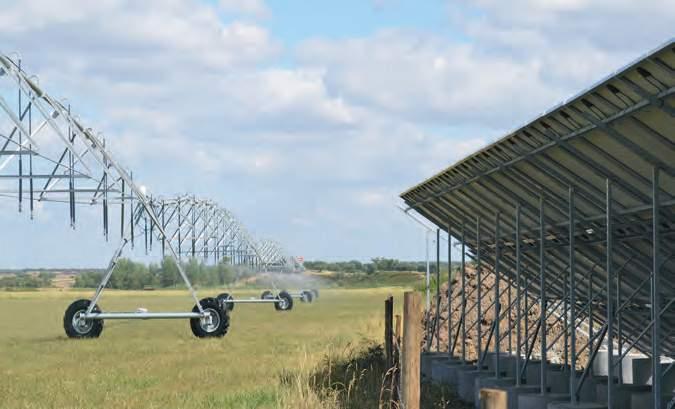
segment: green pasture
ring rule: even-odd
[[[66,338],[62,326],[63,312],[74,299],[90,297],[91,291],[68,291],[46,290],[30,292],[0,292],[0,408],[264,408],[316,406],[303,386],[303,376],[325,362],[326,357],[348,351],[373,341],[381,342],[383,330],[383,301],[388,294],[396,296],[396,305],[400,308],[403,288],[372,289],[332,289],[322,291],[319,299],[310,305],[297,302],[291,312],[276,312],[271,304],[237,305],[232,313],[230,332],[222,339],[197,339],[192,334],[187,320],[106,321],[101,338],[91,340],[73,340]],[[139,306],[152,311],[189,311],[194,304],[187,291],[106,291],[99,303],[103,311],[133,311]],[[243,290],[235,293],[235,297],[257,297],[259,291]],[[216,296],[219,290],[200,290],[200,297]]]

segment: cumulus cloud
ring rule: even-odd
[[[607,72],[669,39],[672,35],[672,22],[675,17],[675,9],[668,0],[641,2],[627,0],[576,0],[568,1],[518,0],[506,2],[495,0],[464,0],[457,2],[448,2],[450,21],[481,47],[496,55],[538,60],[551,73],[547,80],[566,82],[574,86],[580,83],[584,84],[597,78],[598,73]]]
[[[157,193],[191,192],[209,196],[232,208],[253,228],[288,245],[291,251],[314,257],[366,258],[377,254],[409,257],[416,226],[408,224],[393,205],[399,192],[447,166],[671,36],[675,10],[660,0],[644,4],[626,1],[463,0],[447,2],[447,26],[455,35],[427,28],[374,27],[370,34],[335,36],[316,35],[293,45],[285,44],[279,34],[265,27],[274,10],[261,0],[146,0],[59,1],[26,0],[5,5],[0,17],[3,52],[20,51],[27,71],[40,75],[40,83],[56,97],[65,96],[87,123],[105,134],[111,151],[135,172],[136,176]],[[395,8],[398,1],[373,1],[375,7]]]
[[[229,13],[243,13],[255,16],[256,17],[268,17],[270,12],[268,7],[263,0],[219,0],[219,5],[222,10]]]
[[[381,31],[370,37],[343,41],[315,40],[303,44],[298,53],[306,64],[319,64],[326,72],[326,80],[330,88],[365,106],[414,121],[442,124],[463,124],[481,121],[493,126],[501,126],[513,115],[521,115],[554,101],[560,91],[555,84],[547,84],[542,78],[545,67],[535,61],[515,61],[486,53],[474,45],[450,42],[437,35],[399,30]],[[521,93],[527,98],[512,98]]]

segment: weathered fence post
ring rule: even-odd
[[[420,294],[416,292],[405,292],[404,297],[403,336],[402,362],[401,385],[403,407],[407,409],[419,409],[420,405],[420,360],[422,337],[422,330],[421,323],[422,319],[421,298]]]
[[[389,296],[385,301],[385,331],[384,335],[385,339],[385,356],[387,365],[390,369],[394,365],[393,342],[393,297]]]

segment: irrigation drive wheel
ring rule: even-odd
[[[278,302],[274,303],[276,311],[290,311],[293,306],[293,300],[291,295],[286,291],[281,291],[276,298],[277,298]]]
[[[217,299],[221,304],[224,309],[226,309],[231,312],[234,308],[235,304],[234,302],[227,302],[233,300],[233,298],[230,294],[226,293],[223,293],[219,295],[218,294]]]
[[[312,303],[313,299],[313,295],[311,291],[305,290],[303,290],[302,293],[302,297],[301,299],[303,302]]]
[[[265,290],[261,295],[261,299],[273,299],[275,298],[270,290]]]
[[[84,299],[76,301],[69,305],[64,315],[63,322],[65,333],[70,338],[98,338],[103,329],[103,320],[85,320],[83,317],[90,304],[90,300]],[[97,313],[101,312],[100,308],[96,305],[91,312]]]
[[[227,310],[221,306],[221,304],[217,299],[209,297],[201,300],[200,303],[206,315],[204,318],[190,318],[190,326],[193,333],[197,338],[216,337],[223,337],[227,332],[229,328],[229,316]],[[199,312],[199,307],[195,305],[191,312]]]

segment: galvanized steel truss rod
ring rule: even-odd
[[[114,179],[116,176],[122,179],[136,195],[151,218],[155,216],[143,194],[127,174],[107,152],[98,138],[82,127],[72,116],[70,110],[55,101],[26,78],[24,73],[7,58],[0,56],[0,62],[3,66],[0,74],[11,75],[16,81],[19,89],[23,89],[31,99],[31,107],[36,107],[50,127],[66,147],[72,157],[69,161],[71,172],[76,160],[86,171],[91,176],[91,169],[82,158],[86,153],[101,167],[102,171]],[[37,151],[37,144],[0,96],[0,105],[18,129],[23,133]],[[178,268],[202,313],[201,306],[191,285],[181,267]],[[68,136],[64,135],[63,130],[54,122],[57,117],[63,118],[68,129]],[[75,221],[72,207],[74,203],[73,197],[74,193],[71,179],[71,184],[69,193],[71,206],[71,224]],[[83,154],[79,154],[73,144],[78,139],[86,150]],[[118,175],[111,175],[111,168],[115,170]],[[47,109],[43,104],[44,103],[52,109]],[[88,309],[91,313],[93,305]],[[173,254],[173,248],[169,247]]]
[[[1,196],[18,194],[19,212],[24,197],[23,182],[28,178],[31,215],[32,219],[34,201],[44,201],[69,203],[71,226],[75,225],[75,204],[96,204],[102,199],[104,237],[108,239],[109,223],[108,205],[121,204],[121,243],[115,252],[87,312],[91,313],[115,267],[124,247],[130,242],[133,248],[135,233],[134,227],[142,221],[141,231],[145,238],[146,253],[152,246],[153,235],[161,239],[163,252],[168,247],[171,256],[176,262],[180,274],[202,314],[202,308],[188,278],[179,262],[180,251],[176,251],[167,236],[164,203],[161,208],[153,206],[152,199],[133,181],[133,177],[116,162],[107,150],[103,139],[84,128],[71,112],[70,107],[54,100],[27,77],[20,67],[8,58],[0,55],[0,75],[15,82],[19,93],[18,116],[0,94],[0,110],[6,114],[13,127],[8,136],[0,135],[5,140],[0,153],[5,159],[0,165],[0,171],[17,157],[19,163],[18,174],[1,174],[0,179],[18,179],[19,186],[18,191],[9,191]],[[199,214],[191,209],[192,225],[190,231],[194,256],[197,242],[202,242],[204,253],[208,253],[211,239],[209,231],[218,231],[220,227],[212,225],[209,209],[202,207]],[[256,247],[259,245],[245,231],[242,235],[251,253],[259,258],[250,262],[256,265],[280,261],[279,247],[271,247],[263,259]],[[41,149],[35,138],[50,131],[46,137],[56,137],[65,148],[60,155],[55,152],[53,159]],[[128,234],[124,234],[125,202],[130,202],[130,228]],[[35,171],[33,158],[41,160],[48,169]],[[33,180],[45,180],[44,186],[40,191],[33,188]],[[75,186],[75,180],[91,181],[93,186]],[[23,158],[29,156],[29,173],[24,173]],[[43,120],[35,127],[33,115],[34,109]],[[57,184],[61,181],[68,181],[68,189],[56,189]],[[77,195],[93,193],[89,200],[78,200]],[[122,194],[118,197],[110,197],[110,193]],[[26,96],[27,104],[22,103],[22,96]],[[199,222],[203,225],[201,230],[196,229]],[[7,150],[10,145],[16,149]]]
[[[554,256],[555,258],[555,255]]]
[[[510,304],[512,304],[511,302]],[[472,325],[472,327],[473,327],[473,326]]]

